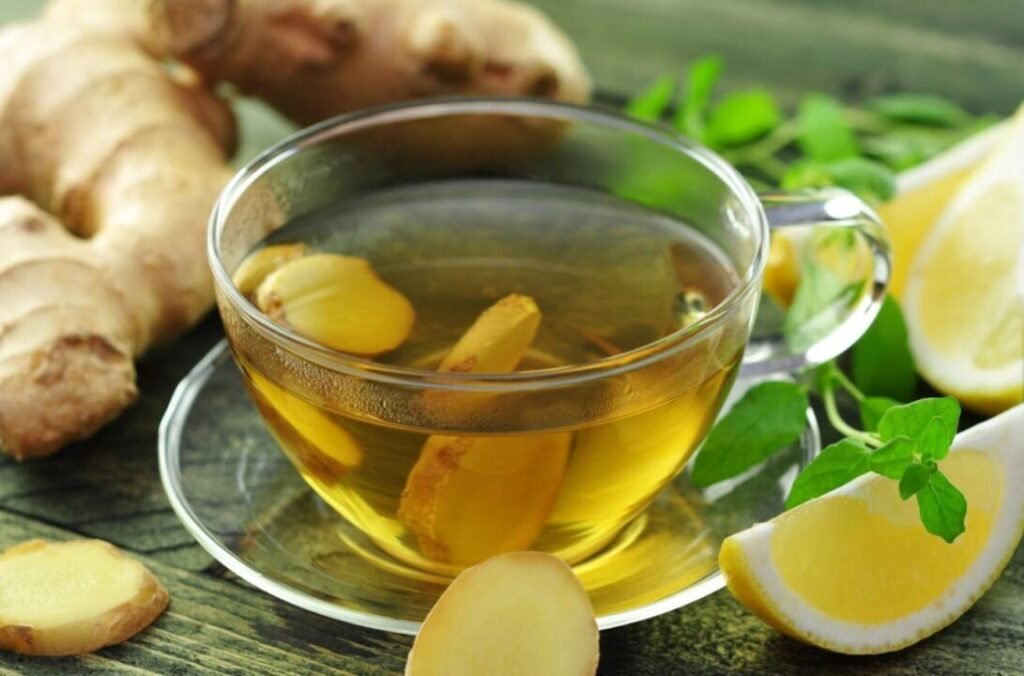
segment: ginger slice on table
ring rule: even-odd
[[[398,512],[399,519],[416,535],[423,554],[437,561],[461,565],[476,563],[496,554],[530,547],[548,519],[560,487],[572,441],[571,432],[497,437],[477,437],[434,435],[427,439],[405,485]],[[534,339],[542,315],[533,300],[527,296],[512,294],[487,309],[466,332],[441,363],[440,371],[487,372],[512,372]]]
[[[147,568],[111,544],[98,540],[79,540],[56,543],[32,540],[9,548],[0,555],[0,648],[28,655],[72,655],[92,652],[104,647],[125,641],[151,624],[167,607],[169,597],[166,590]]]
[[[396,349],[408,336],[415,320],[415,312],[407,298],[381,279],[365,259],[335,254],[311,254],[286,262],[267,276],[256,290],[256,305],[273,320],[324,346],[357,355],[372,356]]]
[[[581,583],[566,564],[552,555],[535,552],[514,552],[494,557],[461,573],[442,595],[426,618],[408,658],[405,676],[473,676],[479,674],[494,676],[586,676],[596,673],[599,656],[598,630],[590,601]]]

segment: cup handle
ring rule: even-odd
[[[823,363],[838,356],[854,344],[870,326],[880,309],[891,275],[890,245],[883,223],[866,203],[848,191],[836,187],[806,192],[778,192],[759,194],[771,230],[812,226],[815,231],[822,229],[851,231],[866,243],[872,263],[857,284],[861,292],[843,308],[844,313],[827,333],[802,344],[791,337],[799,331],[782,331],[751,341],[742,366],[742,375],[754,377],[793,372]]]

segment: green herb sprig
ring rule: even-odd
[[[764,88],[746,88],[713,96],[724,68],[721,58],[711,55],[693,61],[681,83],[672,75],[662,75],[626,105],[629,114],[646,121],[667,120],[676,130],[714,149],[759,185],[783,187],[789,189],[840,185],[870,200],[887,200],[895,192],[895,172],[917,165],[996,121],[994,116],[974,116],[953,102],[935,95],[904,93],[872,97],[861,107],[847,106],[825,93],[808,93],[788,118],[776,98]]]
[[[916,498],[922,524],[931,533],[951,543],[965,530],[966,499],[939,468],[956,434],[961,409],[955,398],[928,398],[908,403],[918,388],[916,370],[908,344],[906,327],[898,303],[887,297],[873,325],[852,350],[849,377],[833,361],[819,367],[802,382],[767,381],[751,388],[713,428],[694,461],[691,478],[698,486],[708,486],[738,476],[800,438],[807,426],[806,411],[811,393],[821,398],[830,424],[843,438],[827,447],[796,477],[786,501],[790,509],[871,472],[897,482],[902,499]],[[899,94],[876,97],[857,109],[819,92],[807,95],[788,119],[772,94],[760,87],[713,96],[724,65],[718,56],[706,56],[692,63],[681,88],[672,76],[662,76],[627,104],[627,113],[647,121],[667,120],[675,129],[712,147],[743,172],[755,187],[803,188],[839,185],[873,202],[888,199],[895,193],[895,173],[920,163],[995,121],[991,117],[974,117],[951,101],[931,95]],[[801,261],[801,282],[782,326],[791,344],[815,337],[798,334],[842,296],[856,297],[860,290],[846,288],[839,277],[807,255]],[[667,188],[680,182],[647,180],[627,187],[633,197],[659,205],[673,196]],[[840,394],[853,399],[859,411],[859,427],[842,418],[838,401]]]

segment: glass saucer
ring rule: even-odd
[[[179,385],[162,422],[160,432],[160,472],[170,502],[187,529],[216,560],[259,589],[309,611],[362,626],[413,635],[445,586],[445,580],[407,568],[388,557],[348,524],[310,490],[270,436],[248,396],[224,341],[205,356]],[[809,428],[801,440],[737,479],[700,492],[682,475],[659,495],[652,507],[607,548],[574,568],[589,591],[602,630],[656,616],[696,601],[725,586],[717,565],[719,544],[725,536],[782,512],[785,493],[801,467],[818,453],[820,442],[814,413],[808,409]],[[733,401],[743,386],[734,387]]]

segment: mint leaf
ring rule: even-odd
[[[965,529],[965,521],[967,506],[965,497],[948,479],[940,470],[930,473],[928,482],[917,494],[919,513],[927,531],[942,538],[951,544]]]
[[[918,451],[925,459],[936,461],[943,459],[948,454],[953,438],[949,433],[946,422],[940,416],[935,416],[926,425],[917,442]],[[952,431],[954,436],[956,429],[955,424]]]
[[[625,108],[626,113],[635,118],[645,121],[656,121],[661,119],[671,102],[676,86],[675,79],[671,76],[666,74],[659,77],[638,94],[629,100]]]
[[[811,159],[820,162],[829,162],[859,155],[857,140],[845,119],[840,105],[834,98],[821,94],[811,94],[802,101],[798,113],[799,135],[797,141],[802,152]]]
[[[906,325],[899,305],[890,295],[884,301],[876,318],[865,334],[853,347],[851,362],[851,378],[864,394],[888,397],[902,401],[911,400],[917,387],[916,367],[910,350]]]
[[[879,421],[878,432],[884,442],[899,436],[905,436],[920,440],[931,420],[937,417],[941,420],[941,437],[947,450],[955,435],[960,414],[960,407],[956,399],[949,397],[922,399],[911,403],[890,408]]]
[[[850,157],[825,163],[812,160],[804,160],[793,163],[782,177],[781,187],[790,190],[812,187],[839,186],[847,189],[870,201],[883,201],[890,198],[895,192],[896,180],[894,172],[882,163],[862,157]]]
[[[768,381],[752,387],[713,428],[701,448],[694,462],[691,478],[696,485],[705,487],[737,475],[759,463],[779,449],[797,440],[806,427],[807,395],[801,387],[792,383],[777,381]]]
[[[722,60],[716,55],[708,55],[693,62],[688,70],[685,91],[677,107],[677,112],[672,125],[681,133],[703,141],[706,111],[723,66]]]
[[[882,116],[896,122],[929,125],[943,127],[954,127],[969,122],[972,118],[963,108],[948,99],[934,95],[907,93],[900,93],[873,98],[867,102],[867,107]]]
[[[712,111],[707,121],[705,140],[714,146],[735,146],[750,142],[764,135],[779,125],[782,119],[776,99],[765,89],[750,89],[729,94],[722,98]]]
[[[906,500],[920,492],[928,483],[932,474],[932,470],[920,464],[912,464],[905,468],[905,471],[899,482],[899,491],[902,499]]]
[[[872,397],[868,396],[860,400],[859,405],[860,417],[865,430],[872,432],[877,431],[878,423],[886,411],[894,406],[900,405],[900,402],[886,397]]]
[[[869,449],[860,441],[848,438],[828,446],[797,476],[786,502],[786,508],[791,509],[809,500],[823,495],[865,473],[869,470]]]
[[[905,477],[905,472],[912,465],[916,446],[915,442],[908,437],[896,437],[871,453],[869,460],[869,466],[872,471],[892,479],[898,480]]]
[[[842,280],[828,268],[818,263],[812,255],[806,254],[801,257],[801,278],[784,323],[784,332],[789,343],[795,350],[805,349],[822,338],[834,329],[837,318],[834,313],[827,312],[844,292],[845,286]]]

